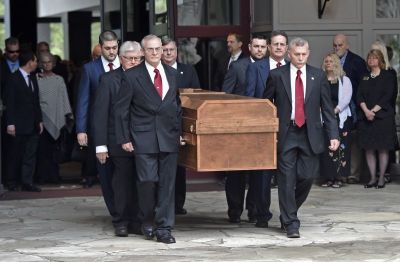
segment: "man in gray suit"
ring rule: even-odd
[[[181,125],[181,108],[179,94],[176,83],[176,70],[161,63],[162,47],[161,39],[154,35],[144,37],[141,44],[144,51],[145,62],[125,72],[122,85],[120,89],[115,107],[116,115],[116,135],[118,144],[122,144],[122,148],[126,151],[135,153],[135,161],[138,180],[137,184],[139,207],[141,213],[142,227],[142,234],[149,240],[156,236],[158,241],[166,244],[175,243],[175,239],[171,234],[175,218],[174,198],[175,188],[175,177],[180,143]]]
[[[278,190],[281,222],[289,238],[299,238],[300,222],[297,215],[299,209],[306,199],[311,188],[314,177],[318,175],[319,159],[318,155],[324,151],[324,126],[330,141],[329,149],[334,151],[340,146],[337,122],[334,114],[330,96],[330,87],[326,75],[322,70],[306,64],[310,53],[308,42],[301,38],[294,38],[289,45],[289,56],[291,63],[271,71],[267,81],[264,97],[271,100],[277,108],[279,122],[278,143],[277,147],[278,155]]]
[[[246,70],[250,64],[265,57],[267,49],[267,41],[265,36],[259,35],[253,35],[248,47],[250,53],[250,57],[242,58],[237,61],[231,63],[229,70],[225,77],[222,90],[227,93],[239,95],[244,95],[246,90]],[[240,223],[240,217],[243,211],[246,183],[246,175],[250,172],[242,171],[233,171],[231,172],[227,172],[225,186],[228,208],[229,221],[232,223]],[[249,222],[255,223],[258,220],[268,221],[271,215],[268,210],[265,209],[266,206],[265,193],[259,185],[264,184],[265,175],[261,173],[249,175],[249,188],[246,199],[246,209],[248,209],[248,214]],[[262,218],[258,216],[262,214]]]

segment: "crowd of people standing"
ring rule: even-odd
[[[127,41],[120,44],[114,31],[103,31],[99,37],[99,44],[93,49],[93,60],[85,64],[75,78],[68,75],[67,65],[59,63],[46,42],[38,43],[36,53],[30,50],[20,51],[18,38],[7,38],[4,58],[1,63],[1,96],[6,108],[2,123],[4,181],[9,190],[42,191],[37,183],[59,182],[60,140],[66,134],[76,133],[77,150],[85,148],[82,170],[85,186],[89,187],[99,180],[107,209],[111,217],[116,236],[124,237],[131,233],[143,235],[148,240],[154,239],[165,244],[176,243],[172,233],[176,214],[185,214],[186,176],[184,167],[178,166],[178,154],[181,143],[181,106],[178,89],[183,88],[201,88],[195,67],[177,62],[178,43],[171,39],[148,35],[139,42]],[[232,55],[219,66],[220,89],[227,93],[272,100],[276,107],[279,120],[278,145],[278,170],[241,171],[227,172],[225,183],[229,223],[241,223],[242,210],[247,209],[248,221],[257,227],[266,228],[271,217],[271,181],[277,181],[281,226],[289,238],[300,238],[298,211],[307,198],[316,177],[322,177],[321,187],[341,188],[345,183],[359,182],[360,168],[365,157],[370,177],[364,188],[384,188],[387,181],[386,175],[391,152],[398,149],[395,119],[397,91],[397,74],[390,66],[386,46],[380,42],[373,43],[365,60],[350,51],[346,35],[338,34],[333,38],[333,51],[324,56],[321,69],[307,64],[310,53],[309,42],[302,38],[290,39],[284,31],[272,31],[268,39],[265,35],[252,35],[248,47],[249,57],[242,51],[243,40],[240,35],[232,33],[227,36],[227,50]]]

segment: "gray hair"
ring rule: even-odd
[[[134,41],[126,41],[120,46],[119,51],[119,55],[122,55],[126,53],[127,52],[132,51],[136,52],[141,50],[141,46],[138,42]]]
[[[307,46],[309,49],[309,45],[308,41],[302,38],[298,37],[297,37],[293,39],[292,39],[289,44],[289,49],[293,49],[291,48],[302,46],[300,47]]]
[[[161,39],[157,36],[152,34],[150,34],[146,36],[141,40],[141,45],[143,49],[144,47],[145,42],[150,41],[148,40],[156,39],[160,40],[161,43]]]
[[[52,63],[54,68],[55,64],[55,60],[56,61],[54,56],[49,52],[43,52],[41,53],[40,53],[38,57],[39,61],[39,63],[43,63],[41,62],[46,58],[48,58]]]

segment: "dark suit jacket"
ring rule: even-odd
[[[200,88],[199,78],[195,69],[193,66],[187,64],[177,63],[177,85],[178,89],[183,88]]]
[[[262,98],[266,85],[266,83],[270,70],[269,56],[268,56],[249,65],[248,69],[247,70],[247,84],[246,91],[245,95],[251,97]],[[289,62],[285,60],[287,65],[288,62],[289,64]]]
[[[169,85],[169,89],[163,100],[159,96],[153,84],[144,62],[143,63],[126,71],[124,76],[123,83],[118,95],[115,108],[117,125],[116,126],[117,143],[122,144],[132,142],[135,149],[135,153],[146,154],[164,152],[178,152],[179,148],[179,136],[181,132],[181,108],[178,89],[176,83],[176,77],[177,71],[169,66],[163,65]]]
[[[249,65],[252,63],[250,57],[246,57],[233,62],[232,62],[223,82],[222,91],[231,94],[241,95],[243,96],[245,95],[247,82],[246,81],[246,71]]]
[[[321,70],[308,65],[306,67],[306,91],[304,105],[308,139],[312,150],[315,154],[322,153],[325,149],[326,144],[324,138],[323,126],[321,120],[321,113],[323,118],[325,126],[329,139],[339,139],[337,122],[335,117],[331,100],[330,87],[325,73]],[[271,71],[267,80],[266,87],[264,94],[264,98],[268,98],[276,105],[279,121],[278,144],[278,153],[282,150],[291,121],[292,101],[291,92],[290,69],[290,62],[286,65]]]
[[[42,122],[42,115],[39,101],[37,77],[32,73],[31,80],[33,84],[34,91],[28,86],[20,70],[18,70],[12,73],[6,83],[6,92],[5,103],[7,108],[6,123],[7,125],[15,125],[16,131],[16,135],[30,135],[35,132],[39,132],[39,123]]]
[[[246,73],[247,75],[247,83],[245,95],[251,97],[262,98],[265,88],[266,81],[268,77],[270,69],[269,61],[269,57],[265,57],[265,58],[255,62],[249,66]]]
[[[2,59],[4,60],[1,60],[0,68],[1,82],[1,97],[4,101],[5,97],[5,92],[7,79],[9,78],[12,73],[6,61],[6,59]]]
[[[227,74],[230,57],[229,53],[222,57],[215,57],[215,74],[214,71],[212,82],[213,86],[211,86],[211,90],[220,91],[222,90],[222,88],[225,76]],[[245,57],[245,56],[244,52],[242,52],[236,61],[237,61]]]
[[[125,151],[117,143],[115,131],[115,115],[114,108],[117,95],[121,85],[124,72],[121,66],[120,68],[114,70],[100,76],[100,83],[95,95],[93,106],[92,122],[91,125],[92,127],[95,146],[107,145],[109,154],[112,156],[132,156],[132,154]]]
[[[358,88],[362,77],[368,73],[367,67],[365,61],[361,57],[356,54],[355,54],[350,51],[348,51],[343,67],[347,77],[349,77],[352,84],[353,91],[352,100],[356,102],[357,92]]]
[[[95,92],[99,85],[99,80],[101,75],[105,72],[102,63],[101,58],[100,58],[85,64],[83,67],[79,87],[76,108],[76,132],[79,133],[83,132],[86,133],[90,132],[90,126],[91,122],[90,119],[90,115],[93,111],[92,109]]]

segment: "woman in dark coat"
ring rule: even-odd
[[[373,188],[371,187],[381,188],[385,188],[385,179],[384,175],[388,164],[389,155],[389,151],[394,149],[397,140],[396,138],[394,122],[393,96],[395,87],[393,82],[392,75],[387,71],[383,55],[381,51],[374,49],[369,51],[367,58],[367,65],[370,71],[369,75],[364,76],[361,80],[357,95],[358,103],[363,113],[363,118],[359,125],[359,141],[360,145],[365,151],[367,164],[371,175],[370,180],[365,186],[365,188]],[[379,162],[379,177],[377,178],[376,170],[377,154]]]

